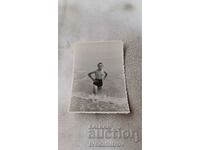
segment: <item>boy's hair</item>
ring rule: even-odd
[[[100,62],[96,65],[99,66],[100,64],[104,64],[101,62]]]

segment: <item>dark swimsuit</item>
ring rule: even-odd
[[[103,82],[102,79],[94,79],[96,80],[92,83],[95,85],[99,87],[103,86]]]

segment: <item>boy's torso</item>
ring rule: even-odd
[[[96,70],[95,73],[95,78],[98,79],[103,79],[104,75],[104,71],[102,70]]]

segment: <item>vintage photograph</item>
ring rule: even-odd
[[[110,41],[108,42],[92,42],[80,43],[74,44],[73,49],[74,53],[73,74],[73,81],[72,86],[71,101],[70,105],[69,112],[80,113],[130,113],[126,89],[126,86],[124,70],[123,49],[123,41]]]

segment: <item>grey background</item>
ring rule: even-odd
[[[141,17],[141,0],[89,0],[59,0],[59,69],[58,73],[59,79],[59,110],[58,114],[59,118],[59,150],[82,150],[93,149],[110,150],[114,149],[123,150],[141,150],[141,135],[142,117],[141,119],[142,107],[142,64]],[[131,115],[112,115],[104,114],[106,115],[82,114],[72,114],[67,112],[67,108],[69,107],[71,90],[72,76],[73,52],[71,48],[71,44],[78,41],[91,41],[89,40],[96,41],[117,40],[121,40],[124,42],[125,62],[125,70]],[[131,129],[135,131],[135,135],[134,138],[128,139],[110,139],[114,142],[122,142],[125,146],[116,148],[108,147],[100,147],[92,148],[88,147],[88,143],[91,141],[88,137],[88,129],[90,125],[108,125],[114,128],[120,127],[126,129]],[[95,140],[98,142],[109,141],[105,139]]]

